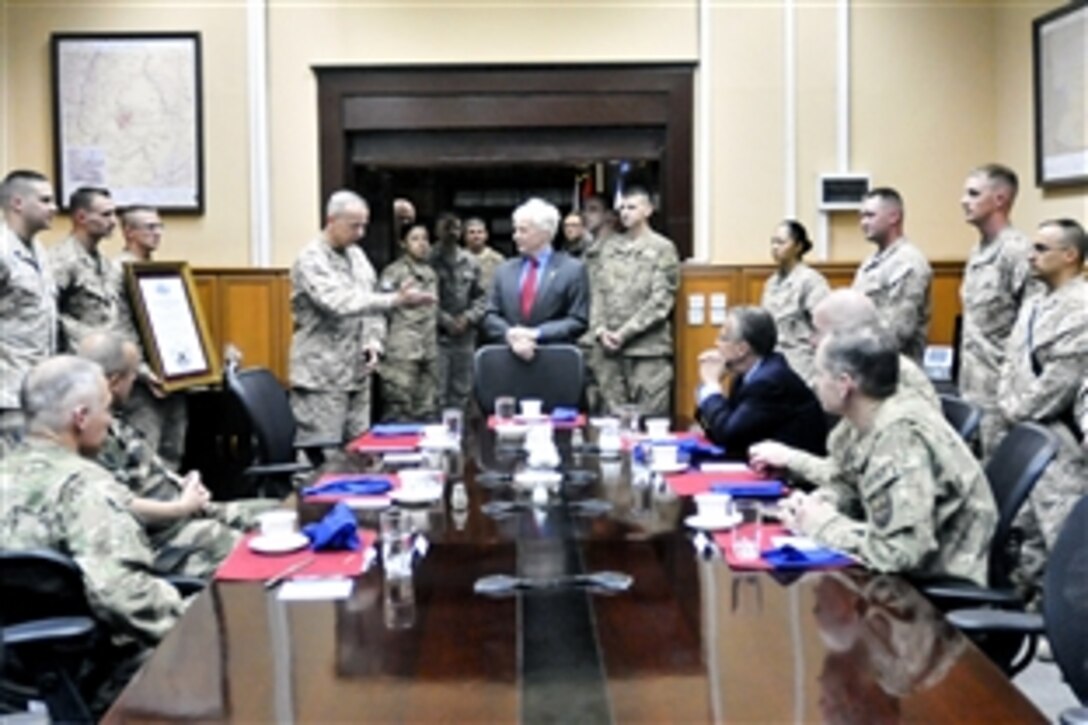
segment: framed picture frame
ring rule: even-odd
[[[148,204],[166,212],[199,214],[204,212],[201,38],[198,32],[181,33],[52,34],[51,45],[55,179],[60,207],[66,210],[71,193],[81,186],[108,188],[118,206]]]
[[[1088,0],[1075,0],[1066,5],[1033,20],[1033,70],[1036,182],[1039,188],[1088,185]]]
[[[219,384],[221,376],[221,369],[188,265],[183,262],[140,262],[126,264],[124,270],[126,287],[135,320],[144,348],[146,361],[161,382],[163,389],[169,392],[200,385]]]

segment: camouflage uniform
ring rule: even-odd
[[[137,327],[135,318],[124,281],[124,264],[142,261],[130,252],[122,251],[113,261],[117,268],[118,290],[118,309],[115,330],[139,348],[143,362],[140,368],[140,373],[123,408],[124,415],[129,423],[142,433],[147,443],[175,470],[179,469],[184,454],[187,429],[187,400],[185,392],[170,393],[161,398],[153,392],[149,380],[152,375]]]
[[[4,454],[6,447],[22,436],[23,418],[19,396],[23,380],[33,366],[55,353],[57,344],[56,335],[57,328],[56,291],[46,253],[40,243],[35,241],[28,245],[0,222],[0,359],[0,457]]]
[[[998,382],[1010,333],[1016,320],[1021,303],[1034,288],[1028,257],[1030,242],[1023,234],[1011,227],[1007,227],[991,240],[977,243],[968,257],[960,292],[963,312],[963,324],[958,385],[962,398],[980,407],[983,413],[980,435],[984,459],[990,455],[1004,431],[1003,421],[997,405]]]
[[[903,236],[885,249],[877,251],[862,263],[857,270],[852,287],[870,298],[876,307],[881,319],[897,340],[901,353],[921,364],[925,348],[931,312],[930,290],[932,279],[932,269],[920,250]]]
[[[434,420],[437,416],[438,379],[437,374],[437,313],[433,306],[395,308],[389,312],[384,357],[379,372],[385,420]],[[397,290],[405,280],[411,280],[418,290],[436,294],[438,283],[435,271],[425,262],[418,262],[405,255],[384,269],[381,278],[381,288],[387,290]]]
[[[671,325],[671,318],[679,282],[679,261],[674,243],[648,228],[640,237],[634,239],[626,235],[613,237],[602,247],[592,296],[590,329],[595,335],[604,328],[619,334],[623,345],[617,353],[608,351],[596,340],[599,357],[596,361],[598,382],[605,407],[612,412],[625,403],[635,403],[645,416],[671,416],[670,394],[673,380],[672,355],[674,344]]]
[[[469,253],[476,261],[480,269],[480,286],[484,291],[485,297],[489,294],[496,268],[506,259],[503,255],[492,247],[485,245],[479,253],[469,251]]]
[[[433,249],[430,260],[438,279],[438,336],[439,354],[438,371],[439,401],[442,407],[466,408],[472,397],[473,369],[477,326],[485,314],[487,302],[487,293],[481,283],[481,271],[472,254],[454,245],[449,252],[441,243]],[[452,328],[454,318],[462,314],[468,321],[468,328],[459,335],[454,335]]]
[[[332,248],[322,235],[304,247],[291,270],[291,299],[294,324],[290,355],[291,404],[302,437],[327,440],[356,437],[370,426],[370,376],[365,366],[364,346],[369,343],[380,345],[385,329],[383,313],[394,305],[394,294],[376,292],[376,275],[368,259],[357,244],[340,251]]]
[[[118,307],[117,299],[120,282],[117,266],[97,251],[88,251],[75,236],[70,236],[50,250],[49,258],[57,288],[57,303],[65,350],[75,353],[82,338],[92,332],[112,329],[117,325]]]
[[[1029,591],[1040,583],[1047,556],[1068,514],[1079,498],[1088,492],[1088,454],[1075,437],[1075,400],[1088,375],[1088,307],[1085,303],[1088,282],[1078,277],[1044,295],[1035,296],[1023,305],[1010,338],[998,389],[998,403],[1007,425],[1030,420],[1048,427],[1061,440],[1058,454],[1034,487],[1016,523],[1024,532],[1020,566],[1017,576],[1018,585]]]
[[[153,575],[152,554],[143,529],[127,509],[131,495],[100,466],[53,442],[32,438],[0,462],[0,538],[4,550],[50,549],[71,557],[82,571],[89,603],[96,617],[120,640],[133,640],[153,647],[169,632],[183,611],[183,602],[174,587]]]
[[[940,413],[916,398],[891,397],[883,402],[868,433],[862,434],[856,443],[859,471],[836,471],[830,482],[815,495],[835,504],[838,511],[811,513],[804,518],[800,529],[824,544],[857,557],[867,566],[881,572],[960,577],[985,585],[987,581],[988,552],[998,516],[991,489],[978,461]]]
[[[595,339],[595,327],[591,324],[578,340],[578,345],[583,355],[585,379],[584,393],[589,413],[605,413],[605,403],[601,398],[600,387],[598,382],[603,352]],[[592,318],[595,307],[594,298],[600,286],[601,254],[603,249],[612,235],[592,241],[584,252],[582,259],[586,269],[590,292],[590,314]]]
[[[761,304],[774,318],[778,335],[777,348],[786,358],[791,368],[808,384],[812,385],[814,374],[814,350],[812,346],[814,331],[812,320],[814,307],[830,292],[828,283],[822,274],[800,261],[785,277],[778,271],[768,279],[763,289]]]

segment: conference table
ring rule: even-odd
[[[468,508],[454,511],[448,497],[411,511],[430,546],[413,567],[409,607],[399,601],[396,628],[387,627],[390,594],[380,562],[356,577],[350,597],[331,601],[283,601],[260,582],[213,582],[197,598],[108,712],[104,722],[564,722],[1046,722],[1042,715],[983,654],[947,623],[906,580],[853,567],[826,572],[734,571],[708,547],[700,551],[682,520],[694,510],[691,499],[634,475],[630,454],[611,461],[571,447],[568,433],[556,432],[568,478],[545,506],[536,506],[501,474],[523,465],[517,446],[506,445],[483,425],[468,436],[465,450],[446,455],[447,489],[462,480],[468,491]],[[634,583],[624,592],[561,585],[491,597],[475,593],[473,584],[487,575],[508,574],[539,580],[609,570],[630,574]],[[374,457],[353,455],[335,464],[343,470],[374,467]],[[303,522],[320,518],[329,505],[296,503]],[[376,526],[376,512],[359,511],[362,527]]]

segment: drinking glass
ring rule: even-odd
[[[619,420],[620,434],[627,436],[637,435],[640,431],[640,412],[638,406],[634,404],[625,404],[620,406],[617,411]]]
[[[742,499],[733,501],[733,507],[739,520],[732,530],[732,536],[733,552],[738,559],[749,561],[759,558],[761,551],[761,540],[762,508],[758,501],[750,499]]]
[[[511,423],[516,416],[517,410],[517,400],[512,396],[501,396],[496,398],[495,403],[495,415],[496,421],[500,424],[504,424]]]
[[[401,578],[412,578],[413,539],[411,519],[404,510],[389,508],[379,514],[379,528],[384,572],[387,580]]]
[[[442,422],[450,439],[456,441],[460,441],[462,436],[463,428],[463,411],[459,408],[447,408],[442,411]]]

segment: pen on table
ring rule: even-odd
[[[315,556],[310,556],[289,566],[279,573],[265,582],[265,588],[270,589],[276,586],[289,577],[305,568],[314,561]]]

